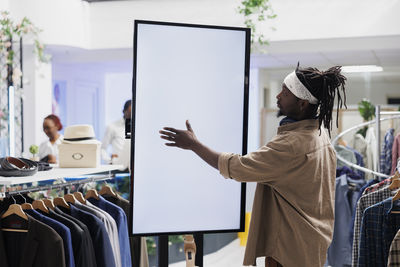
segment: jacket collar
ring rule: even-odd
[[[301,129],[310,129],[308,130],[318,129],[318,120],[314,119],[308,119],[306,120],[302,120],[295,122],[289,123],[278,127],[277,133],[279,134],[286,131],[289,131]]]

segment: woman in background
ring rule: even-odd
[[[63,137],[59,132],[63,127],[58,116],[51,114],[46,117],[43,122],[43,130],[50,139],[42,143],[39,147],[39,157],[40,161],[44,161],[50,163],[58,163],[58,145],[62,143]]]

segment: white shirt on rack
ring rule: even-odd
[[[105,134],[102,143],[101,149],[102,159],[108,163],[118,164],[122,164],[126,169],[129,165],[130,156],[130,140],[125,139],[125,119],[122,118],[114,122],[107,126]],[[111,161],[111,156],[107,153],[107,149],[110,144],[112,147],[112,154],[116,154],[119,156]]]
[[[50,154],[55,156],[58,163],[59,156],[58,145],[61,144],[61,143],[63,139],[63,135],[60,134],[59,138],[53,144],[48,140],[41,143],[39,147],[39,159],[41,159],[45,157]]]

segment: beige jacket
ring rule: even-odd
[[[230,153],[222,153],[218,161],[219,172],[225,177],[234,179],[241,182],[257,182],[249,233],[243,265],[255,265],[257,257],[267,256],[273,258],[285,267],[319,267],[325,264],[327,250],[332,238],[334,225],[334,205],[335,187],[336,155],[325,130],[318,131],[318,120],[303,120],[278,127],[278,134],[266,145],[255,152],[242,156]]]

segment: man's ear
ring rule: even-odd
[[[306,100],[301,100],[300,99],[299,104],[300,111],[304,112],[308,109],[309,105],[309,102]]]

